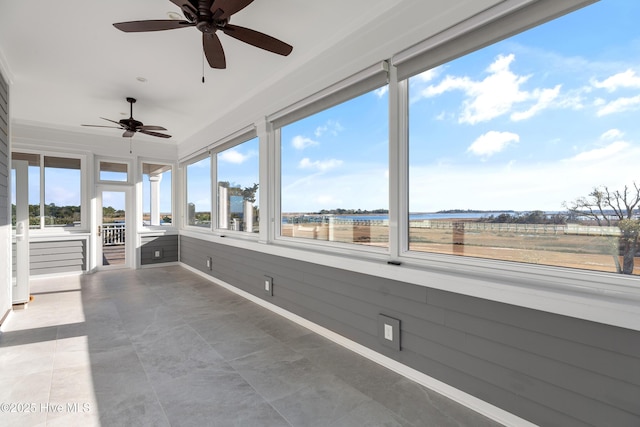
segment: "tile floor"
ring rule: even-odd
[[[178,266],[151,269],[110,271],[84,276],[34,280],[31,288],[34,299],[25,310],[16,310],[5,324],[0,340],[0,426],[382,426],[496,426],[493,422],[425,388]]]

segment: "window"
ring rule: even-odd
[[[370,91],[307,117],[281,127],[281,236],[383,247],[388,247],[389,239],[388,214],[389,203],[388,198],[388,95],[386,86]]]
[[[27,160],[29,164],[29,212],[31,228],[77,227],[81,226],[82,185],[81,162],[80,158],[57,157],[37,154],[19,153],[12,153],[12,158],[18,160]]]
[[[187,200],[187,225],[201,227],[211,227],[211,157],[208,156],[198,161],[188,164],[186,168]]]
[[[142,183],[143,188],[142,192],[143,198],[143,226],[173,225],[172,196],[172,166],[164,164],[142,163],[143,180]]]
[[[29,229],[39,229],[41,222],[41,205],[40,200],[41,196],[40,187],[41,182],[40,177],[40,168],[41,156],[37,154],[17,153],[13,152],[12,155],[12,159],[17,160],[23,160],[28,162],[28,193],[29,215]],[[12,193],[13,203],[15,203],[15,187]],[[15,177],[11,184],[15,185]],[[16,215],[14,211],[12,215]]]
[[[252,233],[259,233],[258,196],[259,170],[258,137],[227,149],[216,154],[218,207],[217,228],[226,230],[241,231]]]
[[[124,163],[119,163],[104,161],[99,161],[99,181],[128,182],[128,164]]]
[[[640,274],[638,259],[640,220],[637,201],[640,195],[637,167],[640,161],[640,128],[637,124],[640,94],[640,71],[638,33],[633,17],[640,11],[640,5],[630,2],[600,2],[573,13],[467,55],[414,75],[408,81],[409,121],[409,247],[410,251],[438,253],[631,274]]]

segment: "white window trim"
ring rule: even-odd
[[[212,199],[211,208],[211,223],[209,227],[201,227],[188,224],[188,175],[188,166],[198,162],[206,158],[209,158],[211,165],[211,170],[210,177],[211,187],[213,187],[213,163],[212,153],[208,150],[206,152],[197,154],[180,163],[182,183],[181,187],[183,196],[181,202],[181,210],[180,227],[185,230],[190,230],[197,231],[201,233],[209,233],[212,231],[213,221],[213,211],[214,207],[213,202],[213,188],[210,195]]]
[[[247,142],[253,139],[258,139],[258,148],[260,152],[260,139],[258,136],[256,126],[252,125],[219,141],[211,146],[212,164],[212,211],[212,225],[214,233],[221,237],[229,237],[253,240],[259,240],[259,233],[252,233],[220,228],[218,214],[219,210],[218,189],[218,166],[217,157],[219,153]],[[260,189],[260,166],[261,162],[259,157],[258,172],[258,189]]]
[[[98,184],[105,184],[114,185],[129,186],[133,184],[133,178],[134,174],[133,167],[133,161],[128,159],[106,157],[102,156],[95,156],[94,164],[96,165],[95,172],[95,182]],[[113,180],[101,179],[100,174],[101,173],[100,166],[101,162],[115,163],[127,165],[127,181],[119,181]]]
[[[65,152],[47,151],[29,149],[25,148],[13,147],[12,152],[31,154],[37,154],[40,158],[40,172],[39,176],[40,180],[39,184],[40,190],[39,198],[40,208],[40,228],[30,228],[31,238],[41,235],[46,236],[56,235],[61,236],[73,235],[87,233],[91,229],[89,212],[90,200],[91,200],[90,193],[92,187],[92,183],[88,183],[88,174],[87,156],[83,154]],[[45,184],[44,161],[44,157],[56,157],[74,159],[79,159],[81,163],[80,168],[81,179],[80,188],[80,204],[81,208],[80,227],[71,229],[66,229],[63,227],[48,227],[44,225]]]

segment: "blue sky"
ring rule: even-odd
[[[410,82],[410,212],[428,212],[447,209],[520,210],[563,210],[563,203],[588,194],[594,186],[605,185],[618,190],[636,181],[640,162],[640,127],[637,120],[640,107],[640,39],[635,20],[640,14],[640,2],[629,0],[607,0],[413,77]],[[282,212],[304,212],[335,208],[374,209],[388,207],[386,137],[386,98],[383,91],[377,91],[286,127],[282,133]]]

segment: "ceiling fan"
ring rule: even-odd
[[[121,119],[120,121],[116,121],[100,117],[102,119],[116,124],[119,126],[86,125],[84,124],[81,126],[93,127],[114,128],[124,130],[123,137],[132,137],[137,132],[138,132],[152,136],[164,138],[169,138],[172,136],[154,131],[164,131],[168,130],[161,126],[145,125],[141,122],[134,119],[132,114],[133,106],[137,99],[130,97],[125,98],[130,104],[130,117],[127,119]]]
[[[202,41],[204,53],[211,68],[226,69],[226,61],[223,48],[217,33],[218,29],[229,36],[262,49],[285,56],[289,55],[293,49],[291,45],[263,33],[244,27],[229,24],[230,17],[252,3],[254,0],[169,0],[181,8],[186,20],[151,20],[124,22],[112,24],[118,29],[125,32],[138,32],[157,31],[191,27],[195,27],[203,33]]]

